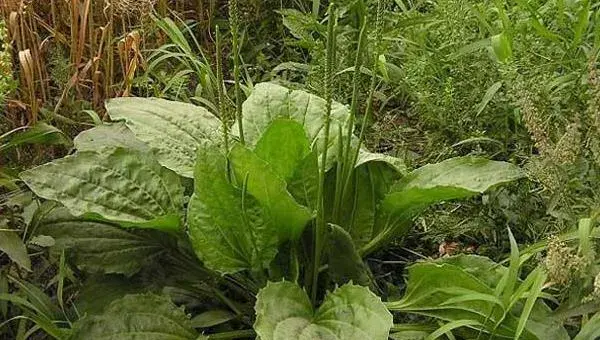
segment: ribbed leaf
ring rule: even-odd
[[[329,231],[327,239],[329,243],[327,248],[328,252],[328,256],[329,274],[332,280],[337,284],[343,284],[351,282],[364,286],[368,286],[372,283],[371,276],[371,272],[358,253],[354,243],[350,234],[340,226],[334,225],[329,225]]]
[[[305,226],[312,218],[312,213],[305,207],[296,202],[292,195],[287,190],[287,184],[273,169],[270,164],[261,159],[252,151],[238,144],[233,147],[230,154],[230,158],[232,162],[232,167],[239,183],[245,183],[245,188],[249,194],[253,196],[262,206],[272,229],[278,232],[280,240],[296,239],[299,238]]]
[[[483,158],[469,157],[461,157],[447,160],[440,163],[427,165],[412,172],[396,183],[382,201],[377,213],[375,227],[372,240],[363,249],[363,253],[371,252],[381,245],[406,232],[410,226],[413,218],[432,204],[454,199],[467,198],[484,192],[494,186],[524,177],[524,173],[517,166],[504,162],[491,161]]]
[[[326,101],[319,97],[300,90],[293,90],[271,83],[260,83],[255,86],[253,92],[243,104],[243,119],[245,140],[251,145],[255,145],[267,129],[273,120],[280,118],[288,118],[302,124],[312,146],[321,153],[324,148],[324,131],[326,108]],[[348,107],[334,101],[331,116],[329,148],[338,151],[340,140],[340,130],[343,136],[347,134],[349,114]],[[329,152],[328,164],[332,164],[337,152]],[[236,126],[231,131],[237,131]]]
[[[141,294],[139,295],[128,295],[111,303],[102,314],[86,317],[78,321],[74,326],[72,339],[96,339],[129,340],[137,339],[152,340],[194,340],[199,336],[193,328],[185,312],[174,305],[167,297],[149,294]]]
[[[38,234],[48,235],[54,238],[55,242],[53,249],[59,252],[65,249],[67,254],[81,270],[90,272],[113,273],[123,274],[128,276],[136,273],[146,264],[150,263],[159,255],[164,252],[164,248],[145,232],[141,231],[135,233],[121,228],[117,225],[106,222],[87,220],[70,215],[65,208],[57,208],[39,222]]]
[[[392,325],[392,317],[379,298],[366,288],[349,284],[339,288],[327,295],[323,303],[317,311],[313,310],[307,294],[297,285],[289,282],[270,283],[258,293],[255,309],[257,317],[254,327],[261,340],[286,340],[290,339],[307,340],[325,339],[330,340],[384,340],[388,338],[389,331]]]
[[[200,148],[198,156],[199,160],[196,165],[195,190],[188,207],[188,215],[189,235],[196,254],[209,268],[224,273],[232,273],[246,269],[260,269],[266,267],[275,256],[277,252],[277,231],[271,227],[262,210],[254,199],[248,195],[244,198],[241,190],[234,187],[227,179],[227,160],[220,150],[209,146]]]
[[[74,303],[80,315],[90,315],[101,314],[104,309],[111,303],[116,300],[120,299],[129,294],[135,294],[147,292],[148,288],[130,278],[125,277],[121,275],[92,275],[85,280],[79,290]]]
[[[118,148],[106,153],[81,152],[21,173],[21,178],[38,196],[59,202],[68,208],[73,215],[79,216],[90,213],[104,219],[122,223],[126,226],[135,226],[167,230],[180,228],[181,212],[183,204],[183,188],[177,175],[161,166],[149,154]]]
[[[136,138],[135,136],[123,122],[116,122],[118,123],[104,124],[82,132],[74,139],[75,148],[79,151],[96,151],[104,148],[108,149],[120,147],[127,149],[140,150],[138,151],[147,152],[151,149],[144,143]]]
[[[193,177],[193,172],[197,149],[200,143],[219,143],[221,121],[205,109],[191,104],[154,98],[116,98],[108,101],[106,105],[107,111],[113,120],[125,120],[127,125],[139,139],[145,142],[153,149],[160,164],[185,177]]]

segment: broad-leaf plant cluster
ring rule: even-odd
[[[414,264],[409,271],[409,287],[402,300],[386,304],[377,296],[378,286],[363,258],[408,233],[414,217],[434,203],[473,196],[494,186],[521,178],[523,172],[512,164],[473,157],[456,158],[408,171],[398,159],[365,150],[349,125],[351,116],[348,107],[299,90],[292,90],[273,83],[258,83],[242,106],[243,144],[235,126],[232,135],[220,119],[200,106],[152,98],[121,98],[108,101],[107,110],[112,121],[83,132],[74,140],[74,154],[23,172],[20,177],[37,196],[46,200],[36,214],[37,233],[55,238],[57,250],[63,251],[79,270],[95,275],[97,285],[81,295],[83,316],[69,328],[52,324],[54,315],[31,309],[30,314],[47,321],[50,334],[78,339],[112,338],[177,339],[203,338],[187,315],[166,296],[195,292],[219,297],[222,306],[229,306],[225,321],[236,319],[251,325],[259,339],[387,339],[394,323],[390,309],[418,313],[450,321],[460,313],[471,313],[479,323],[461,326],[510,338],[518,331],[526,339],[544,338],[539,330],[547,310],[544,303],[497,298],[493,291],[508,284],[514,294],[525,292],[540,281],[519,283],[514,277],[500,280],[506,268],[474,255]],[[166,266],[167,277],[148,276],[156,262]],[[137,283],[105,292],[94,291],[118,286],[124,275]],[[525,307],[535,318],[519,324],[519,314]],[[314,233],[321,213],[326,227],[319,236]],[[243,301],[254,304],[254,311],[245,309]],[[446,285],[449,280],[459,283],[450,289]],[[98,308],[96,299],[108,306]],[[143,283],[132,279],[143,275]]]

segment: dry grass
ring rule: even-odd
[[[71,102],[80,101],[88,102],[96,111],[102,111],[103,103],[106,98],[131,95],[133,81],[137,73],[144,70],[143,50],[156,47],[165,39],[148,29],[153,9],[161,15],[168,15],[173,11],[184,17],[193,17],[203,24],[209,25],[218,7],[215,0],[189,2],[158,0],[50,0],[45,1],[3,0],[0,4],[0,15],[6,21],[12,46],[15,77],[19,79],[19,87],[8,102],[6,117],[16,126],[31,124],[42,119],[42,108],[56,116],[67,111]],[[61,57],[55,51],[66,51],[64,64],[68,64],[68,80],[53,79],[52,60]]]

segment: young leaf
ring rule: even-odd
[[[351,236],[348,232],[339,226],[335,225],[329,225],[329,233],[327,239],[329,241],[328,254],[329,273],[333,281],[337,284],[344,284],[349,282],[353,282],[363,286],[368,286],[372,283],[371,276],[371,272],[358,253]]]
[[[144,143],[136,138],[135,136],[123,122],[117,122],[110,124],[103,124],[88,130],[81,132],[74,140],[75,148],[79,151],[97,151],[104,148],[109,149],[120,147],[127,149],[131,149],[149,153],[150,148]]]
[[[392,317],[379,298],[366,288],[349,284],[339,288],[327,295],[324,301],[315,313],[312,307],[308,296],[298,285],[288,282],[270,283],[258,293],[255,309],[257,317],[254,327],[261,340],[285,340],[290,339],[307,340],[311,339],[344,340],[386,340],[393,322]]]
[[[194,328],[206,328],[211,327],[233,320],[236,316],[232,312],[225,310],[219,309],[211,310],[200,314],[191,319],[191,323]]]
[[[477,110],[476,117],[480,115],[485,109],[489,103],[493,98],[495,95],[503,85],[503,81],[498,81],[489,87],[477,108]]]
[[[200,148],[196,167],[195,190],[188,207],[188,213],[189,235],[196,254],[209,268],[222,273],[232,273],[246,269],[261,269],[266,267],[277,254],[278,230],[271,228],[256,200],[249,196],[243,197],[242,191],[232,186],[227,177],[227,159],[218,148],[208,146]]]
[[[239,183],[244,183],[246,191],[255,198],[261,205],[272,228],[277,231],[281,241],[299,238],[305,226],[312,218],[312,213],[305,207],[297,203],[293,197],[287,190],[287,184],[273,169],[270,165],[258,157],[255,153],[237,143],[231,151],[230,156],[232,167]]]
[[[27,271],[31,271],[31,262],[25,245],[21,239],[16,232],[12,231],[2,230],[0,233],[0,253],[4,253],[13,261],[21,267]]]
[[[505,63],[512,58],[512,49],[510,40],[505,32],[491,37],[491,43],[494,54],[499,62]]]
[[[407,231],[414,217],[428,207],[433,204],[448,200],[470,197],[484,192],[494,186],[521,178],[525,175],[517,166],[504,162],[491,161],[486,159],[473,157],[461,157],[447,160],[440,163],[427,165],[412,172],[394,185],[382,201],[377,213],[376,221],[373,238],[361,251],[367,253]]]
[[[56,241],[53,250],[60,252],[65,249],[79,269],[90,272],[113,273],[130,276],[138,272],[144,265],[149,263],[165,251],[164,247],[146,233],[134,233],[121,228],[117,225],[107,222],[87,220],[70,215],[65,208],[57,208],[39,222],[38,233],[51,236]]]
[[[207,143],[220,144],[221,131],[221,121],[205,109],[191,104],[154,98],[119,98],[109,100],[105,106],[112,120],[125,120],[127,125],[139,139],[146,143],[154,150],[159,163],[185,177],[193,177],[193,171],[196,158],[196,151],[200,143]]]
[[[162,167],[150,155],[132,150],[118,148],[106,153],[81,152],[26,171],[21,173],[20,177],[38,196],[62,203],[74,215],[93,214],[103,219],[121,223],[125,226],[132,226],[168,230],[178,230],[181,224],[181,210],[183,206],[183,188],[177,175]]]
[[[273,120],[280,118],[288,118],[302,124],[312,147],[317,149],[319,154],[324,150],[324,132],[326,105],[326,101],[319,97],[300,90],[293,90],[271,83],[260,83],[255,86],[253,92],[243,104],[243,117],[244,135],[247,143],[254,146],[263,135]],[[339,131],[345,134],[348,130],[349,110],[344,105],[334,102],[331,114],[330,134],[329,145],[330,150],[338,150],[340,141]],[[332,164],[336,156],[334,152],[330,152],[328,159],[328,165]],[[236,126],[231,131],[237,131]]]
[[[311,152],[309,141],[302,125],[294,120],[286,119],[275,119],[269,126],[257,143],[254,151],[257,156],[268,163],[276,174],[281,178],[287,181],[293,176],[295,171],[304,158]]]
[[[102,314],[84,317],[75,323],[73,329],[73,339],[106,339],[123,340],[132,339],[161,340],[165,339],[176,340],[196,340],[199,336],[193,328],[188,317],[182,309],[176,307],[167,297],[150,294],[142,294],[138,295],[128,295],[111,303]]]
[[[318,157],[316,152],[312,151],[302,160],[300,162],[291,178],[288,181],[288,186],[287,188],[290,193],[296,200],[300,204],[307,207],[312,211],[316,210],[318,199],[318,186],[319,174]]]

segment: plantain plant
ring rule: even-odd
[[[304,336],[330,332],[343,339],[345,330],[330,326],[331,308],[351,308],[375,315],[372,323],[358,322],[360,315],[344,322],[377,339],[384,339],[392,323],[391,316],[377,297],[362,285],[373,285],[371,274],[360,258],[408,232],[413,217],[430,205],[445,200],[472,196],[498,184],[520,178],[522,172],[511,164],[469,157],[452,159],[408,172],[397,159],[361,149],[351,171],[350,187],[341,199],[343,209],[336,219],[330,210],[335,199],[336,164],[341,161],[334,152],[324,156],[326,150],[338,150],[353,135],[347,135],[350,111],[343,105],[332,102],[329,128],[332,137],[325,143],[326,101],[314,95],[268,83],[257,84],[243,106],[246,145],[234,140],[228,150],[224,150],[219,119],[201,107],[159,99],[123,98],[107,102],[108,112],[115,123],[102,125],[82,133],[74,141],[77,151],[72,155],[21,173],[21,178],[40,198],[61,203],[41,219],[39,232],[55,238],[58,245],[72,251],[75,264],[82,270],[133,275],[166,247],[151,236],[158,232],[183,244],[179,251],[185,255],[188,244],[202,263],[201,275],[211,272],[233,277],[243,276],[255,288],[263,288],[258,296],[256,330],[263,339],[279,339],[295,332],[308,332]],[[328,273],[315,289],[321,302],[324,290],[337,285],[343,285],[325,297],[323,304],[316,312],[301,287],[310,287],[314,241],[309,230],[314,229],[319,202],[318,183],[320,165],[325,169],[323,201],[327,229],[323,234],[327,250],[318,265],[318,274]],[[114,314],[81,319],[77,332],[112,334],[120,329],[97,329],[104,319],[115,320]],[[141,304],[158,297],[136,296],[113,302],[128,305],[139,299]],[[141,320],[133,318],[121,327],[131,330],[146,326]],[[274,314],[273,308],[292,308],[296,302],[305,307]]]
[[[363,258],[409,233],[413,218],[434,203],[473,196],[494,186],[521,178],[523,172],[512,164],[473,157],[460,157],[408,171],[399,159],[367,151],[360,143],[364,130],[355,135],[356,102],[349,108],[333,100],[331,89],[335,55],[335,14],[330,6],[328,30],[329,45],[324,97],[270,83],[257,83],[248,99],[236,111],[236,123],[231,127],[203,107],[155,98],[117,98],[106,103],[111,122],[83,132],[74,140],[75,153],[22,173],[20,177],[39,198],[46,200],[35,219],[35,234],[50,236],[79,270],[105,276],[92,284],[75,310],[79,320],[59,330],[47,315],[40,326],[56,337],[128,339],[135,335],[150,339],[190,339],[203,338],[194,328],[212,328],[204,312],[191,319],[160,292],[203,295],[219,301],[219,323],[237,322],[236,329],[210,335],[222,339],[257,335],[262,339],[387,339],[394,320],[377,294],[377,284]],[[144,285],[124,287],[107,275],[144,276]],[[148,276],[148,268],[166,263],[166,277]],[[37,310],[21,301],[33,316]],[[360,66],[361,37],[356,62]],[[102,295],[112,288],[115,294]],[[254,313],[246,307],[254,304]]]

